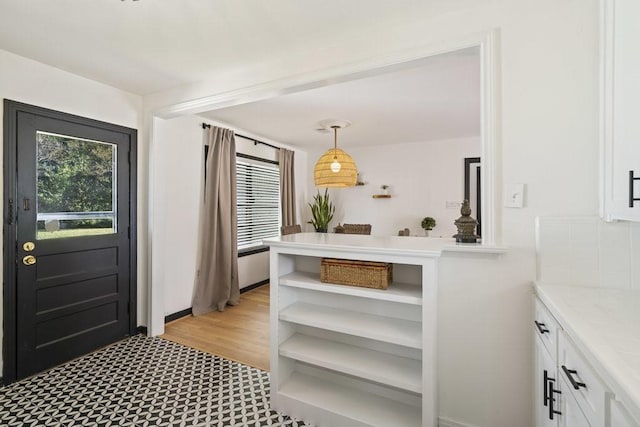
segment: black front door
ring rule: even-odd
[[[5,380],[19,379],[69,360],[129,335],[135,331],[135,246],[130,238],[135,220],[135,197],[135,162],[131,162],[132,150],[135,158],[136,130],[16,103],[5,101],[5,166],[5,204],[8,208],[5,224],[5,242],[13,251],[5,249],[5,265],[14,263],[5,273],[5,309],[11,313],[5,317],[4,374]],[[7,166],[13,162],[16,168],[7,172]]]

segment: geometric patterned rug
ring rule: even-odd
[[[308,424],[270,410],[269,405],[269,374],[264,371],[193,349],[156,337],[137,335],[65,364],[0,389],[0,426],[261,426],[307,426]]]

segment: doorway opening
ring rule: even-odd
[[[420,67],[430,62],[438,55],[471,50],[478,52],[480,73],[479,80],[480,104],[480,156],[483,160],[480,181],[482,188],[482,212],[478,214],[483,218],[483,245],[493,245],[500,240],[499,231],[496,227],[499,193],[495,187],[496,167],[496,156],[498,141],[498,91],[496,43],[496,31],[489,32],[438,46],[430,46],[399,54],[329,69],[306,76],[298,76],[255,86],[185,101],[154,111],[151,132],[154,136],[151,142],[153,157],[158,156],[158,161],[150,158],[151,170],[150,182],[156,182],[155,175],[160,168],[162,154],[152,148],[163,144],[161,134],[167,127],[169,122],[179,122],[178,126],[187,124],[195,129],[207,112],[212,112],[235,106],[257,104],[261,101],[267,101],[286,95],[297,95],[306,91],[333,85]],[[165,282],[159,270],[163,264],[162,252],[153,248],[162,243],[152,238],[150,251],[152,255],[150,277],[151,295],[148,324],[152,335],[162,334],[164,328],[165,301],[164,290]],[[149,206],[153,212],[155,198],[163,200],[163,195],[151,192]],[[162,237],[163,226],[158,222],[152,227],[151,234],[157,233]],[[462,192],[463,162],[456,166],[461,180],[460,197]],[[223,119],[217,121],[220,126],[234,127]],[[152,186],[157,190],[163,187],[156,184]],[[215,114],[207,117],[215,122]],[[191,118],[196,126],[188,124]],[[251,128],[241,129],[250,133]],[[258,138],[264,135],[252,135]]]

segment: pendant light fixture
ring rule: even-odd
[[[319,124],[324,129],[333,129],[334,135],[334,148],[330,149],[324,154],[320,158],[317,162],[314,169],[314,182],[317,187],[343,188],[355,186],[357,179],[357,168],[351,156],[342,150],[337,148],[337,130],[349,126],[351,123],[347,121],[325,120]]]

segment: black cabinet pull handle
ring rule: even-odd
[[[547,326],[543,323],[541,323],[536,320],[534,320],[534,322],[537,328],[541,334],[547,333],[551,332],[545,327]]]
[[[640,201],[640,198],[635,198],[634,195],[634,187],[635,181],[640,181],[640,177],[634,177],[634,173],[632,169],[629,172],[629,207],[632,208],[634,207],[636,201]]]
[[[567,369],[565,365],[562,365],[562,369],[575,390],[579,390],[581,386],[582,387],[586,388],[586,384],[578,381],[572,376],[578,373],[577,372],[576,370],[571,370]]]
[[[549,406],[549,411],[548,415],[550,420],[554,420],[554,415],[561,415],[562,413],[563,412],[556,410],[554,407],[554,403],[558,400],[553,397],[555,393],[556,394],[561,394],[561,391],[553,388],[553,381],[549,381],[548,384]]]
[[[544,406],[548,406],[550,399],[551,401],[551,397],[549,394],[549,388],[550,382],[554,382],[555,380],[556,379],[550,377],[547,370],[543,370],[543,400]]]
[[[548,392],[548,375],[547,370],[543,370],[543,400],[544,406],[548,406],[548,399],[549,401]]]

